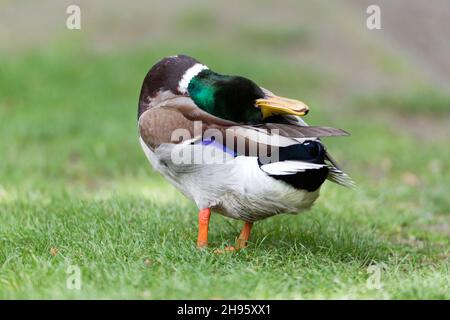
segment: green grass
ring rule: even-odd
[[[450,95],[431,88],[423,87],[419,87],[415,90],[406,92],[385,92],[374,95],[355,98],[355,105],[362,107],[373,109],[378,109],[393,110],[398,112],[414,114],[434,115],[439,114],[450,116]]]
[[[319,97],[329,84],[327,78],[306,66],[291,63],[265,53],[237,52],[221,47],[205,49],[187,45],[183,47],[163,46],[117,52],[113,54],[93,53],[71,47],[51,47],[45,51],[33,51],[3,58],[0,74],[0,148],[2,152],[0,164],[0,298],[277,298],[343,298],[450,299],[449,250],[450,226],[450,203],[448,192],[450,178],[448,137],[437,137],[431,141],[420,141],[403,133],[387,129],[382,119],[370,118],[346,105],[331,108]],[[213,249],[232,243],[242,224],[213,214],[210,231],[211,249],[199,251],[195,248],[197,209],[150,169],[137,141],[136,116],[137,100],[142,79],[150,66],[158,59],[178,51],[191,54],[222,72],[243,74],[280,93],[310,101],[311,109],[310,123],[341,127],[351,131],[352,137],[326,140],[329,150],[341,161],[358,183],[358,189],[347,190],[327,182],[314,208],[303,215],[275,217],[256,224],[248,248],[240,252],[222,255],[213,254]],[[67,268],[72,265],[80,266],[82,274],[82,287],[79,291],[66,289]],[[381,273],[382,289],[372,289],[367,286],[371,265],[384,266]],[[278,61],[276,65],[267,64],[268,58]]]
[[[240,30],[239,35],[245,43],[249,43],[264,48],[270,47],[273,49],[283,49],[288,48],[291,46],[297,46],[299,42],[303,46],[307,47],[309,43],[307,42],[311,41],[307,28],[280,26],[269,25],[265,27],[259,26],[251,27],[247,27]]]

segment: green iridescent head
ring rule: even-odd
[[[257,108],[255,104],[255,100],[264,98],[264,93],[259,86],[250,80],[242,77],[222,75],[214,72],[206,68],[190,80],[187,90],[190,96],[197,106],[209,113],[220,118],[241,123],[257,123],[262,121],[263,115],[261,109]]]
[[[142,87],[139,101],[138,118],[149,106],[148,101],[162,92],[169,91],[173,94],[189,96],[198,108],[216,117],[235,122],[253,124],[262,122],[270,116],[286,114],[302,116],[307,113],[308,107],[300,101],[279,97],[260,87],[249,79],[239,76],[223,75],[210,70],[194,58],[184,55],[177,55],[164,58],[152,67],[145,77]]]

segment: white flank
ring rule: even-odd
[[[140,137],[141,145],[152,166],[188,198],[193,200],[199,208],[213,207],[220,213],[232,218],[248,221],[257,221],[281,213],[297,213],[310,207],[319,195],[319,190],[312,192],[296,189],[285,183],[274,179],[261,170],[256,157],[238,156],[220,164],[173,164],[171,157],[173,148],[180,145],[164,144],[152,151]],[[218,150],[214,146],[186,145],[186,148],[196,147]],[[220,156],[220,152],[216,155]]]
[[[178,86],[178,90],[183,94],[187,93],[187,89],[190,82],[192,78],[199,74],[202,70],[207,69],[209,68],[203,64],[197,63],[187,70],[180,81]]]
[[[298,161],[291,161],[283,161],[262,165],[261,168],[262,170],[270,175],[287,175],[294,174],[298,172],[302,172],[306,170],[313,169],[319,169],[327,165],[314,164],[306,162]]]

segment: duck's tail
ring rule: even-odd
[[[340,169],[337,163],[331,156],[328,152],[326,152],[325,157],[325,161],[328,162],[328,166],[329,170],[327,178],[329,180],[345,187],[352,188],[356,187],[356,184],[352,178]]]

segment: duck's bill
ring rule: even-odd
[[[255,105],[262,110],[263,118],[266,118],[275,115],[281,115],[285,114],[290,115],[303,116],[307,114],[310,108],[304,103],[298,100],[291,99],[278,96],[269,96],[261,99],[257,99]]]

